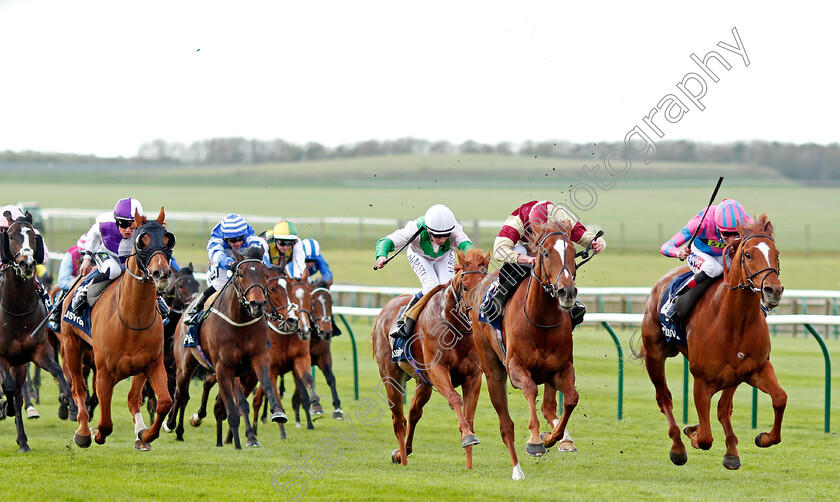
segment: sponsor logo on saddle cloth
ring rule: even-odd
[[[405,348],[405,346],[408,340],[402,337],[396,338],[389,336],[388,338],[390,342],[392,354],[392,362],[396,363],[403,361],[409,361]],[[403,314],[407,306],[403,306],[398,313],[395,319],[399,319]]]
[[[73,310],[68,308],[63,317],[63,320],[76,327],[82,330],[86,335],[91,336],[91,322],[90,318],[91,312],[91,307],[86,304],[81,309],[81,315],[77,315]]]
[[[676,300],[675,294],[682,286],[690,281],[693,277],[694,273],[690,271],[676,277],[668,286],[662,297],[659,316],[661,329],[666,341],[676,343],[683,346],[687,345],[687,335],[684,322],[673,322],[668,319],[665,314],[670,303]]]

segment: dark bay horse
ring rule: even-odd
[[[0,383],[6,398],[6,414],[15,417],[19,453],[30,451],[22,420],[23,387],[27,374],[27,364],[31,361],[50,372],[59,382],[61,404],[65,407],[70,398],[70,388],[55,357],[55,350],[48,340],[46,325],[33,334],[34,329],[44,320],[47,313],[35,283],[36,265],[44,260],[44,247],[42,237],[35,233],[31,218],[28,214],[14,221],[3,215],[9,223],[8,229],[0,234],[0,260],[2,264],[2,280],[0,304]]]
[[[575,249],[570,237],[570,227],[566,224],[555,225],[534,223],[530,226],[526,244],[528,254],[536,257],[536,262],[527,281],[521,283],[508,302],[502,324],[501,334],[504,346],[500,345],[495,331],[489,324],[477,321],[476,308],[472,311],[475,340],[484,373],[486,377],[491,401],[499,417],[501,437],[508,448],[513,467],[512,476],[515,480],[525,479],[514,446],[514,424],[509,414],[505,384],[508,377],[514,387],[522,390],[529,405],[529,424],[530,436],[526,444],[526,454],[539,457],[564,436],[567,423],[578,401],[573,363],[573,346],[571,320],[568,310],[574,303],[577,293],[575,285]],[[535,410],[539,384],[546,384],[543,414],[548,418],[553,413],[554,389],[563,393],[564,410],[560,419],[551,421],[552,431],[544,435],[540,435],[540,424]],[[497,271],[484,279],[477,291],[483,292],[499,276]]]
[[[312,309],[312,321],[314,333],[311,337],[309,350],[311,363],[320,369],[331,391],[334,410],[331,418],[342,421],[344,417],[336,387],[336,380],[333,371],[333,362],[331,352],[331,339],[333,335],[334,322],[332,311],[333,301],[329,290],[325,288],[317,288],[312,291],[311,299]],[[295,412],[296,422],[300,424],[299,413],[301,402],[299,393],[294,393],[292,401]]]
[[[467,469],[472,469],[472,446],[479,443],[472,426],[481,386],[481,371],[465,296],[474,289],[487,272],[489,255],[475,248],[464,253],[458,252],[458,269],[453,279],[430,299],[418,318],[414,335],[406,342],[406,350],[415,360],[416,367],[406,362],[392,363],[389,337],[400,310],[412,297],[404,294],[389,301],[376,319],[372,333],[372,350],[389,400],[398,447],[391,455],[392,462],[407,465],[407,457],[412,451],[413,437],[424,406],[430,398],[433,388],[446,398],[458,419],[462,447],[465,448]],[[415,378],[417,385],[410,407],[407,430],[403,407],[404,386],[409,378]],[[463,397],[454,389],[461,386]]]
[[[90,446],[92,433],[97,444],[103,444],[113,430],[111,415],[111,402],[114,386],[120,381],[130,376],[134,376],[128,398],[128,406],[134,418],[137,449],[148,450],[150,442],[158,437],[163,418],[170,409],[172,402],[166,386],[166,376],[163,353],[163,323],[157,309],[156,294],[165,289],[172,275],[169,264],[176,237],[164,227],[165,213],[162,207],[156,220],[150,220],[135,213],[136,224],[134,252],[126,261],[126,271],[102,293],[91,312],[91,336],[62,319],[61,328],[62,348],[72,380],[73,396],[77,406],[79,427],[74,436],[75,443],[84,448]],[[87,387],[83,374],[83,352],[93,350],[96,373],[96,392],[100,405],[100,419],[97,429],[89,429],[89,415],[85,406]],[[140,413],[142,387],[148,379],[159,398],[157,410],[158,416],[150,428],[146,428]],[[68,294],[63,303],[63,312],[70,308],[72,294]]]
[[[314,381],[311,374],[310,345],[310,337],[313,331],[311,315],[311,296],[312,288],[308,281],[308,270],[304,270],[303,276],[299,279],[289,278],[273,269],[269,276],[269,281],[276,281],[285,285],[285,291],[277,290],[271,298],[271,302],[281,312],[285,312],[287,324],[273,320],[269,322],[270,354],[271,361],[270,374],[272,384],[279,377],[290,371],[293,375],[297,394],[303,407],[307,423],[307,429],[313,429],[312,416],[319,418],[324,413],[314,388]],[[265,391],[262,385],[255,393],[253,400],[253,415],[255,428],[258,421],[258,415]],[[279,423],[282,438],[286,437],[284,422]],[[278,392],[276,396],[279,402],[280,397]]]
[[[656,283],[647,302],[641,331],[642,339],[638,357],[643,357],[650,378],[656,389],[656,400],[669,425],[668,432],[672,442],[669,456],[675,465],[687,463],[687,453],[672,411],[673,405],[665,374],[665,360],[681,353],[689,360],[689,368],[694,378],[694,399],[700,425],[684,428],[694,448],[709,450],[713,441],[710,424],[710,401],[715,392],[722,391],[717,410],[717,416],[724,429],[726,446],[723,464],[728,469],[739,469],[740,463],[737,448],[737,439],[731,424],[733,396],[739,384],[745,382],[771,396],[775,419],[770,433],[762,432],[755,439],[756,446],[767,447],[781,442],[781,427],[787,396],[778,383],[773,366],[769,360],[771,344],[761,305],[773,309],[780,303],[783,289],[779,276],[779,253],[774,244],[773,227],[766,215],[762,214],[753,222],[739,227],[740,242],[736,249],[728,248],[725,254],[733,256],[731,266],[718,281],[709,288],[694,307],[686,322],[687,346],[666,342],[658,322],[662,294],[673,278],[689,270],[687,266],[675,268]]]
[[[176,335],[174,347],[178,370],[175,396],[178,424],[174,427],[175,413],[169,419],[168,428],[175,429],[177,439],[183,439],[183,427],[184,409],[189,398],[189,382],[199,363],[214,372],[219,385],[219,392],[233,436],[235,448],[242,449],[238,432],[240,416],[243,411],[247,434],[251,430],[247,414],[247,405],[241,392],[241,386],[235,384],[235,378],[254,372],[260,384],[268,388],[273,388],[269,375],[268,332],[265,316],[267,296],[266,286],[267,270],[262,260],[262,249],[254,247],[246,250],[244,255],[233,252],[236,262],[232,269],[232,275],[207,308],[210,314],[202,324],[199,334],[199,347],[184,348],[183,344],[188,326],[181,321]],[[269,395],[273,421],[286,421],[275,395],[276,391]],[[257,446],[255,435],[248,435],[248,445]]]
[[[175,387],[176,366],[174,352],[174,343],[175,333],[183,313],[188,305],[194,300],[199,291],[199,284],[194,275],[193,264],[188,265],[175,272],[172,279],[162,295],[170,310],[168,317],[168,322],[164,327],[164,365],[167,375],[167,387],[171,396],[174,395]],[[157,398],[148,382],[143,388],[143,396],[147,401],[147,408],[153,422],[157,403]],[[166,422],[163,427],[166,431]]]

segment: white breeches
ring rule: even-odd
[[[451,250],[440,257],[433,259],[421,254],[415,252],[409,247],[407,250],[407,257],[412,269],[421,282],[422,292],[424,295],[435,287],[446,283],[454,277],[454,261],[455,253]]]

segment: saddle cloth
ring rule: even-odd
[[[673,322],[666,318],[665,313],[668,303],[675,300],[675,293],[680,290],[683,286],[693,278],[694,273],[689,271],[676,277],[667,287],[660,303],[659,319],[662,332],[667,342],[671,342],[685,346],[687,343],[687,335],[684,323],[680,321]]]

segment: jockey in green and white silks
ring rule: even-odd
[[[403,316],[398,323],[400,330],[399,336],[410,336],[416,317],[429,297],[455,276],[454,267],[455,249],[465,251],[474,247],[449,208],[440,203],[429,208],[424,216],[410,222],[404,227],[379,240],[376,245],[375,258],[378,269],[384,266],[388,253],[407,244],[407,259],[421,283],[421,291],[412,298]]]

